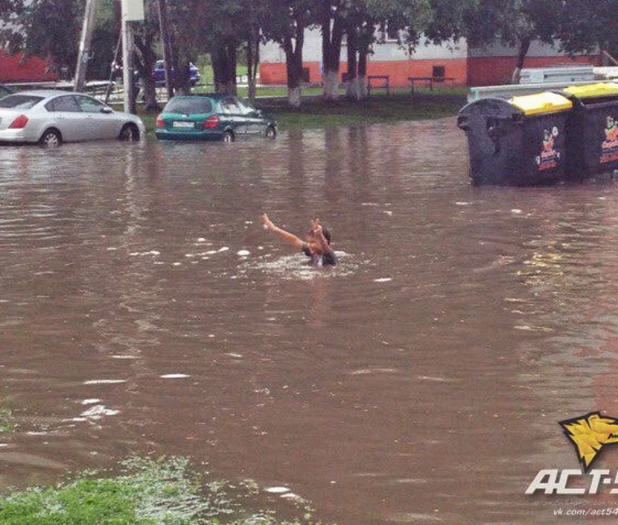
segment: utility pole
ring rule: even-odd
[[[84,88],[88,61],[90,58],[90,47],[92,39],[92,35],[96,10],[96,0],[87,0],[85,10],[79,49],[74,86],[74,91],[81,92]]]
[[[173,97],[174,93],[171,75],[173,59],[172,60],[171,44],[169,30],[167,7],[167,0],[158,0],[160,29],[163,51],[164,69],[166,89],[169,101]]]
[[[133,35],[131,23],[127,21],[123,11],[122,20],[122,33],[123,77],[124,99],[124,111],[136,114],[136,107],[133,71]]]

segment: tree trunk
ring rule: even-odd
[[[511,83],[514,84],[519,84],[521,75],[521,71],[523,67],[526,56],[530,47],[531,39],[526,37],[526,38],[521,39],[517,57],[517,60],[514,72],[513,73]]]
[[[236,44],[231,42],[220,44],[212,53],[212,62],[214,75],[215,91],[218,93],[223,93],[232,95],[236,95]]]
[[[343,35],[343,22],[340,16],[331,14],[330,8],[330,4],[327,3],[323,13],[321,26],[322,30],[323,77],[324,79],[324,99],[327,101],[336,101],[338,97],[339,77],[341,44]]]
[[[358,87],[360,95],[360,99],[364,99],[368,97],[367,78],[367,62],[368,50],[362,51],[362,49],[359,53],[358,78],[357,79]]]
[[[171,75],[173,60],[173,47],[169,30],[167,6],[166,0],[158,0],[159,23],[160,29],[160,37],[162,45],[164,64],[164,71],[165,83],[168,99],[168,100],[172,98],[174,94],[172,74]]]
[[[139,52],[136,62],[136,68],[139,74],[140,82],[143,92],[138,95],[143,95],[146,105],[146,110],[158,110],[160,107],[157,102],[155,83],[152,74],[157,57],[154,51],[153,34],[146,31],[143,35],[136,35],[135,41],[135,46]]]
[[[298,109],[301,107],[302,99],[302,90],[300,86],[293,88],[288,86],[288,103],[292,108]]]
[[[346,95],[349,99],[358,101],[361,97],[358,82],[358,64],[357,55],[358,49],[357,28],[350,25],[347,32],[348,37],[347,46],[347,84]]]
[[[248,6],[249,12],[249,30],[247,40],[247,55],[248,77],[248,98],[251,104],[255,105],[256,93],[256,75],[259,60],[259,56],[260,30],[254,8],[253,2],[249,2]]]
[[[360,98],[364,99],[368,97],[367,79],[367,71],[369,51],[374,31],[374,22],[368,22],[364,24],[363,29],[359,38],[358,47],[358,85],[360,93]]]
[[[216,93],[225,93],[227,81],[227,56],[222,45],[218,45],[211,53],[211,58],[214,77],[214,87]]]
[[[303,67],[304,24],[297,20],[293,34],[288,34],[284,39],[283,47],[286,55],[286,67],[288,95],[288,103],[295,108],[299,108],[301,104],[301,91]]]
[[[248,39],[247,48],[248,83],[248,98],[251,104],[255,105],[257,87],[256,85],[257,71],[259,63],[259,33],[252,30]]]
[[[145,105],[145,109],[148,111],[154,111],[160,109],[157,99],[156,88],[155,83],[150,75],[143,78],[143,85]]]
[[[237,78],[236,74],[237,70],[237,47],[236,42],[229,42],[227,46],[228,60],[228,73],[227,94],[237,96]]]
[[[179,68],[174,70],[179,72],[179,74],[174,74],[175,80],[175,87],[177,92],[182,95],[186,95],[190,94],[191,90],[190,79],[190,65],[189,60],[185,59],[181,59],[183,60],[178,60]]]

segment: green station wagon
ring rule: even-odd
[[[277,132],[277,124],[272,118],[235,97],[221,94],[210,94],[208,95],[197,95],[175,96],[166,105],[156,121],[155,134],[157,139],[168,140],[206,140],[211,139],[229,142],[246,136],[259,135],[275,139]]]

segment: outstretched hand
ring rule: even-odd
[[[320,220],[316,218],[316,219],[311,220],[311,233],[316,236],[322,233],[323,228],[322,227],[320,223]]]
[[[269,230],[273,230],[275,226],[273,222],[271,221],[266,213],[264,213],[262,217],[264,229]]]

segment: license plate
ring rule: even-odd
[[[173,126],[175,128],[193,128],[195,127],[193,122],[174,121]]]

